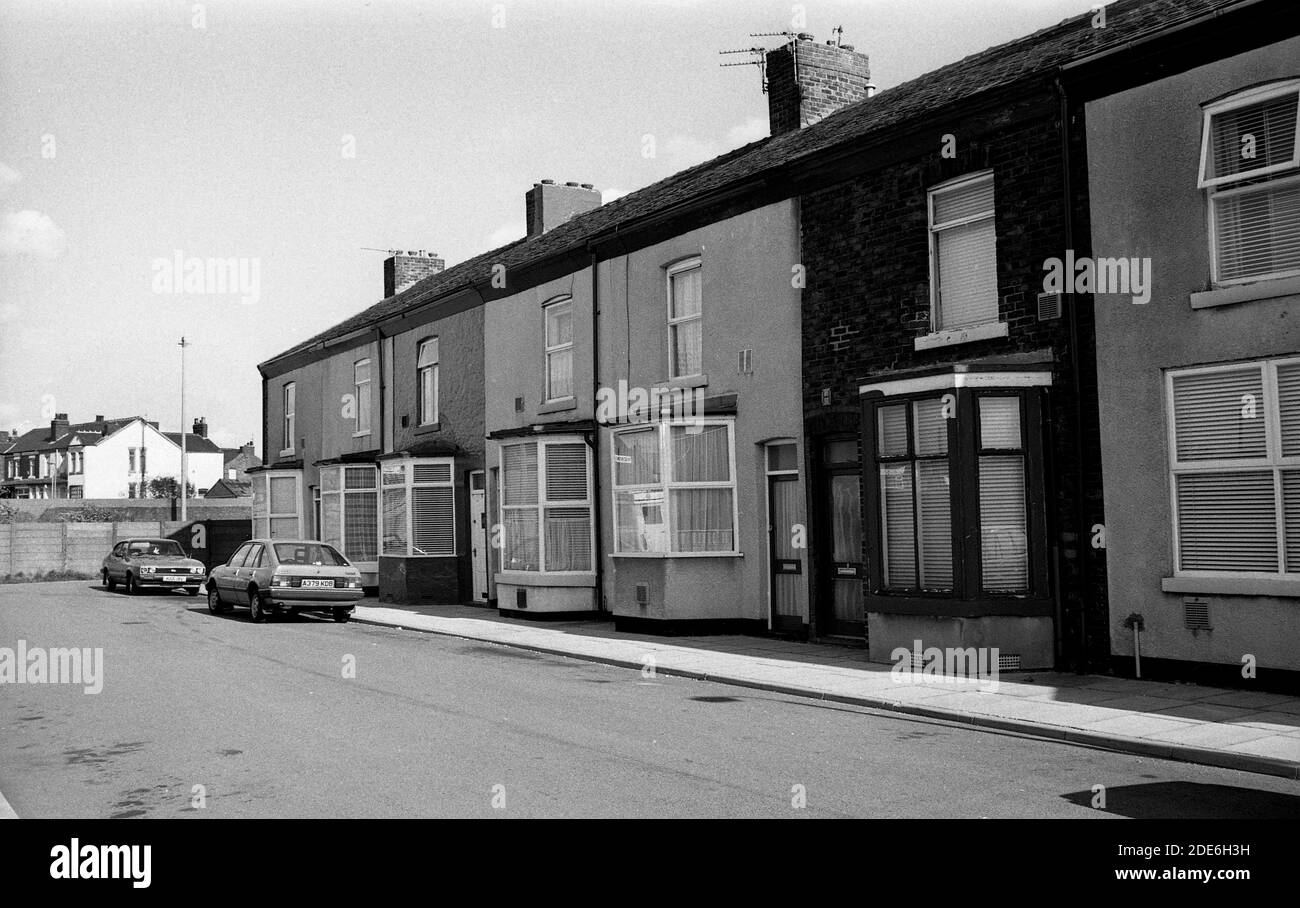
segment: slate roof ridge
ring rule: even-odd
[[[1030,33],[968,55],[840,109],[808,127],[763,138],[677,172],[581,214],[539,236],[522,238],[474,257],[420,281],[400,293],[376,303],[266,360],[265,365],[380,323],[388,316],[422,306],[460,287],[486,280],[496,262],[510,267],[570,249],[610,227],[675,206],[674,189],[689,198],[699,193],[723,188],[854,139],[906,123],[954,101],[967,99],[1055,69],[1061,64],[1134,41],[1216,9],[1226,9],[1247,0],[1117,0],[1105,6],[1107,24],[1102,28],[1092,28],[1093,8]]]

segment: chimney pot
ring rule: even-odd
[[[800,33],[795,40],[768,52],[765,58],[768,77],[768,100],[770,132],[774,136],[806,127],[847,106],[870,97],[874,91],[870,78],[869,58],[855,51],[852,45],[837,45],[829,41],[825,45],[801,46],[799,42],[812,40],[812,35]]]
[[[577,215],[601,206],[600,193],[594,189],[593,184],[570,181],[558,186],[554,180],[543,180],[525,193],[525,210],[527,229],[527,237],[531,239],[559,226]]]

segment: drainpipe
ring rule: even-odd
[[[598,612],[607,612],[603,589],[604,559],[606,553],[602,550],[603,534],[601,484],[602,462],[600,456],[600,428],[595,418],[595,410],[600,388],[600,352],[599,321],[600,304],[597,254],[593,243],[587,243],[590,256],[592,314],[591,321],[592,339],[593,423],[594,427],[592,435],[593,475],[592,479],[593,525],[596,542],[594,565]]]
[[[385,419],[386,415],[385,400],[386,391],[384,357],[384,340],[380,327],[376,326],[373,330],[376,347],[376,360],[379,377],[379,402],[378,409],[380,433],[380,446],[381,454],[386,453],[385,434],[388,430]],[[394,437],[395,433],[388,432],[388,437]]]
[[[1068,324],[1069,330],[1068,348],[1071,361],[1071,379],[1074,398],[1074,432],[1076,466],[1076,544],[1078,555],[1080,586],[1080,646],[1078,668],[1083,673],[1090,668],[1088,649],[1088,609],[1091,601],[1090,580],[1090,528],[1087,524],[1087,512],[1085,502],[1084,454],[1081,373],[1077,295],[1071,295]],[[1054,85],[1059,98],[1060,131],[1065,244],[1067,249],[1073,249],[1074,241],[1071,171],[1071,158],[1069,144],[1069,103],[1059,69]]]
[[[1132,629],[1134,645],[1134,655],[1135,677],[1141,679],[1140,658],[1140,634],[1144,629],[1144,621],[1143,616],[1139,613],[1133,612],[1124,621],[1123,626]]]

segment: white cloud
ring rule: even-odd
[[[526,233],[526,226],[523,220],[517,220],[502,225],[491,232],[486,241],[486,249],[494,249],[523,238]]]
[[[57,258],[63,251],[66,238],[62,229],[57,226],[49,216],[33,210],[24,210],[16,212],[6,212],[0,227],[0,254],[11,255],[27,255],[47,259]]]
[[[730,128],[722,138],[704,138],[679,134],[667,138],[661,148],[661,153],[673,166],[684,167],[701,163],[764,137],[768,134],[768,124],[766,118],[754,117]]]
[[[16,321],[19,317],[20,313],[19,307],[13,303],[0,303],[0,322]]]
[[[11,188],[22,179],[21,174],[15,170],[0,162],[0,195],[4,195]]]
[[[602,191],[601,196],[602,205],[627,195],[631,190],[609,187]]]

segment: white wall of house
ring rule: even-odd
[[[143,446],[146,451],[144,482],[163,476],[179,477],[181,469],[181,448],[157,430],[141,421],[135,421],[100,441],[98,445],[86,448],[83,486],[85,498],[127,498],[129,482],[141,482],[138,450]],[[197,493],[199,489],[207,489],[221,478],[224,458],[220,450],[209,453],[189,452],[187,458],[189,479]],[[137,449],[135,469],[131,471],[131,448]]]

